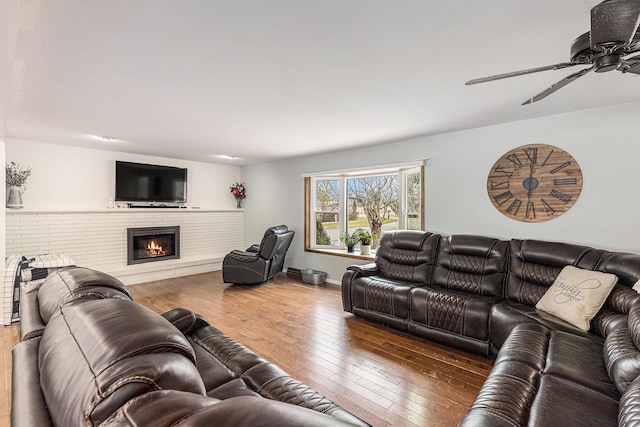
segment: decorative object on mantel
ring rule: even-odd
[[[21,169],[19,164],[12,162],[10,163],[6,163],[6,175],[7,195],[6,208],[18,209],[23,208],[22,195],[26,189],[25,184],[27,179],[31,173],[31,168]]]
[[[352,234],[347,233],[349,232],[342,232],[339,237],[342,242],[347,246],[347,252],[350,253],[354,253],[354,248],[356,244],[361,240],[359,240],[359,236],[356,231]]]
[[[357,235],[358,239],[360,242],[360,255],[370,255],[370,252],[372,241],[377,238],[376,234],[363,229],[359,229],[354,232],[354,235]]]
[[[236,200],[236,206],[238,209],[242,208],[242,202],[246,196],[246,190],[244,186],[244,183],[239,183],[237,182],[231,186],[230,190]]]
[[[496,209],[509,218],[524,222],[540,222],[554,219],[569,210],[576,202],[581,192],[583,182],[583,178],[580,166],[572,156],[560,148],[545,144],[530,144],[512,149],[500,157],[492,167],[487,180],[487,191],[490,199]]]

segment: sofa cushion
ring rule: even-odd
[[[355,311],[362,311],[378,313],[406,321],[409,317],[409,295],[412,290],[418,288],[421,283],[394,280],[379,276],[371,277],[359,277],[352,284],[352,303]]]
[[[538,302],[536,308],[556,316],[585,331],[590,330],[590,321],[601,308],[618,279],[616,275],[581,269],[571,266],[565,266],[552,285]]]
[[[602,339],[591,334],[582,336],[550,329],[540,324],[522,324],[514,328],[499,352],[494,366],[471,407],[461,426],[489,425],[493,426],[606,425],[615,426],[617,417],[619,393],[608,377],[602,358]]]
[[[492,352],[495,354],[500,349],[507,338],[515,327],[521,324],[539,324],[554,330],[567,332],[576,335],[586,336],[589,334],[553,315],[537,309],[533,306],[522,304],[507,300],[504,300],[493,306],[490,320],[490,324]]]
[[[40,315],[45,324],[49,321],[51,317],[61,305],[80,300],[105,299],[113,298],[131,300],[131,296],[124,284],[114,277],[102,272],[82,267],[67,267],[52,272],[38,290],[38,302]]]
[[[456,335],[473,338],[484,341],[489,341],[489,319],[492,306],[500,301],[500,297],[484,297],[463,292],[446,289],[435,286],[416,288],[411,294],[410,311],[410,318],[411,322],[425,325],[437,329],[450,332]]]
[[[134,302],[117,299],[102,299],[61,307],[58,314],[52,317],[41,338],[38,357],[42,391],[54,424],[59,425],[96,425],[102,422],[127,401],[146,392],[164,389],[180,390],[204,395],[204,384],[194,364],[195,358],[192,348],[184,336],[168,321],[161,316]]]
[[[618,414],[618,400],[602,394],[594,390],[567,380],[561,377],[544,375],[540,380],[540,385],[534,402],[531,408],[531,413],[527,426],[616,426]],[[552,410],[556,408],[561,404],[561,410]]]

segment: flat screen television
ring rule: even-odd
[[[187,203],[187,169],[176,167],[116,161],[115,180],[115,201],[135,203]]]

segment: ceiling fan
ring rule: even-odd
[[[570,62],[566,62],[552,65],[484,77],[468,81],[465,85],[470,85],[550,70],[555,70],[582,65],[592,65],[564,78],[526,101],[522,105],[531,104],[548,96],[572,82],[592,71],[599,73],[615,70],[640,75],[640,32],[637,32],[640,21],[640,0],[606,0],[591,9],[591,30],[581,35],[572,42]]]

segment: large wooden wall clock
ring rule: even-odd
[[[541,144],[531,144],[515,148],[507,152],[497,160],[490,172],[487,181],[487,191],[493,205],[502,213],[508,217],[522,222],[540,222],[550,220],[561,215],[572,207],[580,195],[583,183],[582,173],[579,165],[571,155],[556,146]]]

